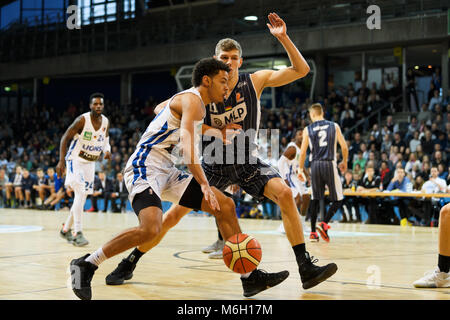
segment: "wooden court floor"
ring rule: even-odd
[[[450,300],[450,289],[415,289],[411,283],[437,265],[437,228],[408,227],[333,223],[330,232],[331,242],[307,243],[307,250],[323,264],[333,261],[338,265],[338,272],[329,280],[309,290],[303,290],[292,250],[285,236],[276,231],[281,221],[240,219],[242,230],[258,239],[262,246],[263,254],[260,268],[269,271],[289,270],[291,276],[281,284],[251,298],[255,300],[279,299],[286,300],[372,299],[433,300]],[[87,247],[77,248],[60,238],[57,232],[69,212],[0,209],[0,299],[6,300],[23,299],[77,299],[70,289],[68,267],[71,260],[93,251],[120,231],[138,224],[134,214],[84,213],[84,233],[90,243]],[[211,218],[188,215],[170,232],[156,249],[142,257],[132,280],[121,286],[107,286],[104,279],[107,274],[112,271],[125,254],[118,255],[104,262],[97,271],[92,282],[94,299],[120,300],[133,299],[222,299],[244,299],[239,275],[228,270],[221,260],[210,260],[199,250],[216,240],[215,221]],[[304,231],[309,232],[308,222]]]

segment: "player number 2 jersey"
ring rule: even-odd
[[[337,137],[336,136],[336,124],[333,122],[325,120],[321,120],[313,123],[308,126],[309,145],[311,150],[310,157],[310,161],[322,160],[323,161],[332,161],[336,160]]]

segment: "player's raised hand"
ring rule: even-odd
[[[287,28],[285,22],[275,13],[269,13],[268,18],[270,23],[266,23],[272,35],[278,38],[282,36],[285,36],[287,32]]]
[[[220,211],[220,207],[216,197],[210,186],[206,184],[201,185],[201,187],[203,193],[205,201],[207,201],[207,202],[211,209],[212,209],[215,211]]]
[[[111,160],[112,157],[110,152],[108,151],[106,151],[104,155],[104,159]]]

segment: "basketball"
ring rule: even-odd
[[[227,267],[234,271],[234,272],[242,274],[250,272],[256,269],[260,261],[262,256],[262,252],[261,247],[258,241],[254,238],[246,234],[240,233],[234,235],[227,240],[224,246],[223,251],[223,259]]]

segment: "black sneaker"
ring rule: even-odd
[[[76,296],[82,300],[91,300],[92,296],[91,285],[91,281],[95,271],[98,267],[89,262],[84,260],[91,254],[87,254],[82,257],[77,259],[73,259],[70,264],[71,280],[72,285],[72,289]]]
[[[306,252],[305,257],[305,261],[299,268],[299,270],[304,289],[308,289],[313,287],[324,281],[336,273],[337,269],[338,269],[336,263],[331,263],[325,266],[320,267],[313,264],[319,261],[313,257],[310,257],[308,252]]]
[[[248,278],[241,278],[242,283],[244,291],[243,295],[246,297],[250,297],[258,293],[275,286],[279,284],[285,280],[289,275],[289,271],[283,271],[276,273],[268,273],[263,270],[255,269]]]
[[[133,276],[133,272],[137,265],[133,263],[126,259],[123,259],[119,264],[114,271],[109,274],[105,279],[107,285],[120,285],[124,283],[124,280],[130,280]]]

